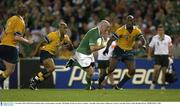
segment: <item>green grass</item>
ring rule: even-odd
[[[10,90],[0,90],[0,101],[45,101],[52,101],[56,102],[67,101],[73,101],[77,102],[82,101],[82,102],[86,101],[90,102],[91,101],[108,102],[107,101],[115,102],[134,101],[180,101],[180,90],[154,90],[136,89],[118,90],[96,90],[92,91],[82,90],[68,89],[70,90],[58,89],[42,89],[34,91],[27,89],[19,89],[21,90],[16,89],[12,89]]]

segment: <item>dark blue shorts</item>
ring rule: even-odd
[[[116,46],[113,51],[112,57],[115,58],[119,59],[124,62],[126,60],[130,61],[134,61],[134,54],[132,50],[130,50],[126,51],[122,49],[118,46]]]
[[[97,60],[98,64],[98,68],[102,68],[105,69],[109,67],[109,60]]]
[[[16,64],[18,61],[18,52],[17,48],[10,46],[4,45],[0,45],[0,58],[10,63]]]
[[[163,67],[168,67],[169,65],[169,61],[168,57],[170,56],[167,55],[154,55],[155,63],[155,65],[159,65]]]
[[[55,56],[51,54],[47,51],[43,50],[41,50],[40,55],[40,63],[42,64],[45,59],[49,58],[53,58]]]

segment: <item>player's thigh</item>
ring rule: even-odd
[[[109,66],[109,71],[108,69],[109,72],[107,73],[112,73],[117,66],[118,62],[118,59],[113,57],[110,59]]]
[[[166,55],[162,55],[161,58],[161,66],[164,67],[168,67],[169,65],[169,58],[168,57],[170,56]]]
[[[132,71],[130,70],[135,70],[135,62],[133,58],[133,57],[128,56],[130,57],[123,60],[123,61],[126,65],[129,70]]]
[[[0,57],[3,61],[4,60],[9,63],[16,64],[18,61],[18,52],[16,48],[11,46],[1,45],[0,46]]]
[[[16,64],[10,63],[4,60],[3,61],[6,67],[6,70],[4,71],[6,75],[10,75],[13,71],[14,72]]]
[[[107,69],[109,66],[109,60],[99,60],[97,61],[98,65],[98,68],[101,69]]]
[[[94,59],[93,55],[87,55],[77,52],[76,52],[75,56],[76,54],[76,59],[78,63],[79,63],[81,67],[85,68],[88,67],[93,63],[94,63]]]
[[[106,72],[106,67],[105,69],[103,68],[99,68],[100,70],[100,76],[104,75]]]
[[[91,65],[87,67],[83,67],[83,70],[86,71],[88,76],[90,76],[94,73],[94,69]]]

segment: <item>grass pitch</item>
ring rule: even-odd
[[[56,102],[63,102],[67,101],[76,102],[93,102],[91,101],[100,102],[115,102],[134,101],[163,101],[161,102],[168,101],[179,102],[180,100],[180,90],[153,90],[137,89],[117,90],[98,90],[90,91],[77,89],[67,89],[69,90],[61,89],[42,89],[34,91],[27,89],[12,89],[8,90],[0,90],[0,101],[14,101],[16,102],[21,101],[44,102],[42,101],[47,102],[51,101]]]

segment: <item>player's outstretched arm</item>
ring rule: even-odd
[[[104,55],[108,54],[110,45],[112,44],[112,42],[120,38],[118,36],[117,34],[113,32],[111,37],[109,41],[107,43],[106,48],[103,53],[103,55]]]
[[[17,32],[13,34],[15,35],[14,38],[14,39],[18,41],[23,42],[30,44],[34,43],[33,42],[32,40],[28,40],[24,38],[23,37],[21,33]]]
[[[143,35],[142,34],[138,36],[138,39],[142,41],[143,43],[142,47],[145,51],[147,47],[147,42]]]

